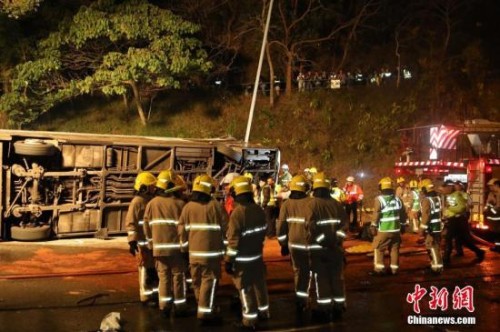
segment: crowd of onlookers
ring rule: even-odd
[[[378,70],[374,70],[370,72],[363,72],[359,69],[352,71],[346,71],[342,70],[329,72],[325,71],[300,71],[293,80],[294,88],[301,92],[311,91],[321,89],[339,89],[343,87],[362,85],[373,85],[380,86],[390,80],[394,80],[397,74],[386,67],[383,67]],[[277,95],[285,88],[286,80],[275,77],[273,84],[273,88]],[[259,83],[259,89],[260,93],[267,95],[270,89],[271,84],[262,79]],[[409,69],[403,68],[400,74],[402,79],[407,80],[412,78],[412,74]],[[244,89],[245,95],[250,95],[253,90],[253,84],[245,84]],[[220,85],[222,81],[218,81]]]

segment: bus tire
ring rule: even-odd
[[[11,226],[11,237],[13,240],[24,241],[40,241],[49,240],[51,232],[51,227],[48,225],[43,225],[41,226],[31,227],[27,227]]]
[[[54,145],[40,140],[26,139],[27,140],[14,142],[14,150],[16,154],[30,156],[52,156],[56,152],[56,148]]]

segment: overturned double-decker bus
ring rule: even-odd
[[[31,240],[94,235],[99,232],[112,235],[125,233],[125,218],[129,204],[133,197],[133,186],[136,175],[142,171],[148,171],[156,175],[162,170],[173,169],[183,176],[188,184],[199,174],[207,173],[220,182],[227,174],[248,172],[254,175],[254,179],[264,176],[276,177],[279,169],[280,155],[278,148],[267,148],[256,145],[246,145],[234,138],[191,139],[54,132],[10,130],[0,130],[0,147],[1,163],[0,186],[1,190],[0,201],[0,239]]]

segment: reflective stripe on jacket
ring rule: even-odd
[[[168,256],[176,253],[180,253],[181,245],[178,233],[178,221],[185,202],[178,198],[157,196],[148,203],[144,216],[144,232],[155,257],[162,256]]]
[[[277,222],[277,238],[281,245],[288,245],[290,248],[302,250],[307,250],[311,248],[306,247],[307,243],[306,220],[306,216],[309,212],[309,205],[312,199],[310,196],[298,199],[289,199],[283,202],[282,204]]]
[[[128,242],[137,241],[140,246],[147,245],[146,238],[144,234],[143,226],[144,222],[143,220],[145,209],[147,204],[150,200],[149,196],[136,195],[132,200],[129,206],[126,217],[125,222],[125,228],[127,231],[127,238]]]
[[[442,231],[441,216],[441,201],[439,197],[435,196],[436,197],[427,197],[421,201],[421,213],[422,211],[421,219],[421,223],[420,228],[426,230],[430,233],[439,233]]]
[[[190,262],[206,263],[210,260],[217,259],[221,260],[224,253],[224,240],[227,229],[227,216],[220,203],[213,199],[208,202],[190,202],[185,205],[179,219],[179,233],[183,252],[188,246]]]
[[[377,224],[379,232],[400,232],[401,224],[406,222],[406,215],[405,210],[401,201],[399,198],[393,195],[381,195],[376,197],[375,204],[376,202],[375,210],[378,214]],[[402,214],[404,216],[402,219]]]

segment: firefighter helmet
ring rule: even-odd
[[[388,189],[392,189],[393,185],[393,182],[391,178],[389,177],[384,177],[379,181],[379,185],[381,190]]]
[[[489,180],[487,184],[488,185],[494,185],[495,183],[496,182],[500,180],[497,178],[493,178]]]
[[[208,195],[210,195],[214,184],[213,178],[211,177],[207,174],[203,174],[196,177],[193,183],[192,190],[193,191],[204,193]]]
[[[253,181],[253,176],[250,172],[246,172],[242,175],[246,177],[251,181]]]
[[[397,179],[397,184],[398,184],[402,183],[406,181],[404,177],[400,177],[398,178]]]
[[[160,172],[157,178],[156,185],[156,187],[161,188],[159,189],[165,190],[167,189],[170,183],[174,184],[174,180],[176,176],[175,172],[171,170],[165,170]]]
[[[290,170],[289,169],[289,166],[287,164],[283,164],[281,168],[286,171]]]
[[[306,178],[302,175],[295,175],[291,180],[289,184],[289,187],[291,191],[298,191],[303,192],[305,193],[307,189],[307,182]]]
[[[319,188],[323,188],[330,189],[331,186],[330,179],[328,179],[324,173],[325,172],[320,172],[316,174],[315,174],[313,178],[313,189]]]
[[[253,192],[251,182],[249,178],[245,176],[237,176],[239,177],[235,177],[231,183],[231,187],[233,188],[236,195],[244,194],[245,193],[249,193]]]
[[[316,167],[313,167],[309,168],[309,173],[311,173],[313,175],[318,173],[318,171]]]
[[[134,188],[136,191],[140,191],[141,187],[144,186],[150,186],[155,184],[156,180],[155,176],[151,173],[149,172],[140,172],[135,179]]]
[[[411,189],[418,188],[418,182],[416,180],[412,180],[409,182],[409,186]]]
[[[429,179],[428,178],[421,180],[420,185],[420,190],[425,189],[426,192],[430,192],[435,190],[433,182]]]
[[[353,176],[348,176],[346,179],[347,182],[354,182],[354,180],[355,180]]]

